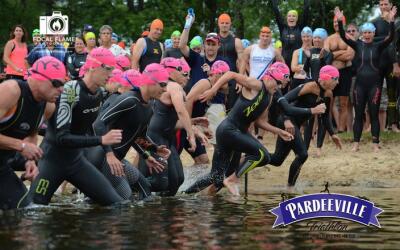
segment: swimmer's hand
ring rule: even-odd
[[[112,174],[120,177],[125,175],[123,165],[115,156],[113,152],[108,152],[106,155],[106,159],[109,166]]]
[[[338,149],[342,149],[342,146],[340,138],[335,134],[331,136],[332,139]]]
[[[209,145],[208,144],[208,139],[206,135],[195,126],[193,126],[193,130],[196,138],[198,138],[203,146]]]
[[[318,105],[312,108],[311,107],[311,112],[313,115],[316,114],[322,114],[326,112],[326,105],[323,103],[322,103]]]
[[[194,125],[198,125],[204,127],[208,127],[209,125],[209,121],[207,117],[198,117],[190,119],[192,120],[192,124]]]
[[[24,174],[24,179],[28,180],[32,182],[36,177],[39,173],[39,170],[35,162],[35,161],[30,160],[25,163],[25,170],[26,170]]]
[[[21,143],[21,148],[20,153],[28,160],[38,160],[43,156],[43,152],[41,148],[36,145],[32,143],[27,141],[23,141],[22,145]]]
[[[188,136],[187,139],[190,145],[190,148],[187,150],[190,152],[195,152],[196,148],[196,141],[194,132]]]
[[[290,120],[285,120],[284,123],[285,130],[290,133],[290,134],[294,136],[295,134],[295,128],[293,124]]]
[[[155,173],[159,173],[163,171],[165,167],[165,166],[156,160],[153,156],[149,156],[146,160],[146,164],[148,167],[150,174],[153,174],[153,170]]]
[[[160,156],[165,159],[168,159],[171,153],[171,152],[165,145],[161,145],[157,147],[156,154]]]
[[[292,141],[294,138],[294,136],[288,132],[284,130],[280,129],[280,132],[279,130],[278,135],[285,141]]]
[[[206,90],[203,94],[202,93],[199,97],[199,100],[202,102],[206,102],[210,100],[214,97],[216,93],[211,89]]]
[[[242,87],[242,85],[238,84],[237,83],[235,87],[236,93],[240,94],[238,93],[241,93]]]
[[[111,130],[106,134],[103,136],[102,137],[102,145],[111,145],[120,143],[122,140],[122,130],[116,129],[112,129],[114,130]]]

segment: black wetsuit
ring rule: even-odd
[[[170,49],[166,49],[165,56],[166,57],[171,57],[179,59],[183,57],[184,57],[180,49],[178,48],[168,48]]]
[[[127,92],[118,96],[107,108],[102,111],[96,120],[93,125],[96,134],[101,135],[105,134],[112,129],[119,129],[123,130],[123,137],[121,143],[111,146],[104,146],[104,150],[107,152],[114,152],[115,156],[120,160],[124,159],[130,148],[132,147],[139,153],[142,158],[147,159],[148,155],[148,151],[155,152],[157,145],[153,143],[146,135],[147,128],[152,114],[151,106],[144,101],[139,90],[135,89]],[[143,177],[139,176],[138,187],[139,191],[142,196],[150,196],[150,187],[148,182]]]
[[[171,154],[168,160],[168,169],[166,169],[162,172],[153,176],[152,179],[152,191],[168,191],[167,195],[174,196],[184,181],[184,176],[182,163],[179,155],[175,147],[175,129],[178,118],[175,108],[171,105],[167,105],[156,99],[153,103],[153,115],[150,122],[147,134],[153,141],[159,145],[165,145],[171,150]]]
[[[284,120],[290,119],[295,128],[294,140],[288,142],[278,137],[276,143],[275,152],[271,156],[270,164],[276,166],[281,166],[283,162],[287,157],[290,151],[293,150],[296,156],[290,167],[288,181],[289,186],[294,186],[302,166],[307,159],[308,158],[307,147],[301,136],[300,129],[301,125],[313,116],[309,114],[307,115],[298,115],[289,117],[285,115],[282,115],[278,118],[277,127],[284,129]],[[324,91],[320,85],[320,93],[318,96],[314,94],[308,94],[299,96],[300,92],[305,85],[301,85],[286,94],[285,99],[296,107],[303,108],[311,108],[316,106],[321,103],[325,103],[328,108],[330,104],[330,99],[324,96]],[[334,132],[328,111],[320,117],[331,136]]]
[[[46,135],[41,146],[45,155],[39,162],[39,175],[32,184],[30,192],[33,193],[33,199],[34,203],[43,204],[48,204],[54,193],[62,182],[66,180],[72,184],[97,203],[104,205],[109,205],[122,200],[110,183],[105,177],[85,156],[85,148],[101,145],[101,136],[92,136],[92,123],[96,118],[104,97],[104,92],[100,87],[95,93],[91,93],[82,80],[77,80],[66,83],[62,94],[57,102],[57,109],[49,121]]]
[[[221,37],[220,35],[220,47],[218,51],[218,56],[224,57],[228,62],[231,71],[238,72],[237,69],[236,64],[238,56],[236,51],[235,42],[235,38],[236,37],[231,34],[230,34],[226,37]],[[236,87],[236,83],[234,80],[230,80],[228,84],[229,88],[226,105],[227,111],[228,113],[230,110],[234,105],[239,95],[237,94]]]
[[[333,61],[333,54],[327,51],[320,48],[312,48],[310,51],[310,58],[306,62],[304,67],[306,71],[310,73],[311,79],[314,81],[318,81],[319,77],[319,72],[322,67],[326,65],[331,65]],[[317,144],[317,148],[322,148],[326,132],[323,121],[322,122],[321,116],[318,116]],[[308,150],[311,141],[314,124],[314,116],[312,116],[307,122],[306,128],[304,132],[304,139]],[[321,50],[323,50],[322,57],[321,56]]]
[[[389,129],[392,124],[398,124],[398,117],[396,114],[396,100],[399,94],[398,94],[400,90],[398,78],[395,78],[392,73],[393,69],[393,64],[397,62],[395,47],[396,47],[394,42],[384,49],[381,55],[379,65],[382,72],[383,76],[386,80],[387,88],[388,101],[387,114],[387,123],[389,126]],[[389,35],[390,29],[390,23],[385,20],[381,17],[378,17],[373,23],[376,28],[374,41],[381,41],[385,39]]]
[[[0,121],[0,134],[6,136],[18,139],[23,139],[37,132],[39,126],[43,115],[46,104],[46,102],[37,102],[34,98],[27,82],[20,80],[16,80],[21,91],[21,94],[17,104],[17,108],[13,115],[7,120]],[[27,194],[27,189],[23,183],[14,172],[13,166],[16,166],[11,162],[16,156],[16,151],[10,150],[0,149],[0,210],[10,209],[27,206],[31,201],[28,199],[23,199]],[[20,161],[24,166],[25,160],[22,156],[22,161]],[[19,162],[17,165],[21,165]]]
[[[78,79],[79,75],[79,71],[86,61],[87,53],[85,52],[77,54],[76,52],[68,56],[67,63],[66,63],[68,71],[68,74],[71,80],[75,80]]]
[[[236,172],[237,178],[248,172],[253,168],[265,165],[270,162],[270,155],[266,148],[255,138],[249,133],[248,129],[251,123],[257,120],[268,107],[271,104],[276,102],[279,103],[284,112],[291,115],[310,115],[312,111],[308,108],[295,108],[291,107],[278,89],[272,97],[268,92],[264,83],[260,82],[262,88],[258,94],[251,101],[240,95],[240,96],[225,120],[218,126],[216,134],[217,144],[213,157],[211,173],[201,178],[184,192],[189,193],[198,192],[210,185],[214,184],[218,189],[222,188],[224,177]],[[237,152],[246,154],[245,159],[237,169],[233,169],[236,165],[231,163],[231,159]]]
[[[298,20],[297,25],[293,27],[289,27],[285,22],[284,18],[281,14],[278,7],[278,0],[272,0],[272,6],[275,17],[276,22],[278,26],[280,33],[280,39],[282,43],[282,55],[290,70],[291,66],[292,56],[294,51],[302,46],[301,33],[302,29],[306,26],[309,20],[310,2],[309,0],[304,0],[303,11],[303,15],[301,20]]]
[[[149,37],[145,37],[146,46],[140,58],[139,62],[139,66],[140,72],[143,72],[146,66],[152,63],[160,63],[162,56],[162,50],[160,42],[151,40]]]
[[[379,138],[380,128],[378,116],[380,103],[382,84],[382,73],[379,69],[379,61],[382,51],[392,42],[394,35],[394,23],[391,23],[391,29],[390,36],[386,39],[379,42],[365,43],[359,40],[358,41],[354,41],[346,37],[343,27],[343,23],[339,20],[339,29],[342,40],[355,50],[355,61],[357,71],[356,81],[353,96],[354,94],[355,119],[353,127],[354,135],[354,141],[359,142],[361,137],[363,126],[363,116],[367,102],[371,123],[371,131],[373,143],[379,143]]]

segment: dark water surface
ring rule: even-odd
[[[383,228],[367,227],[350,221],[338,220],[347,231],[338,232],[310,231],[310,223],[330,223],[327,219],[312,221],[306,221],[289,226],[271,229],[276,217],[267,211],[279,204],[282,195],[276,190],[264,195],[249,195],[247,199],[234,199],[227,194],[212,198],[201,196],[182,196],[171,198],[156,198],[151,201],[120,206],[113,208],[103,208],[76,201],[76,196],[58,198],[56,203],[51,206],[33,208],[15,211],[0,212],[0,249],[163,249],[400,249],[400,201],[398,189],[368,189],[356,190],[350,189],[332,190],[337,193],[365,196],[385,211],[378,218]],[[308,194],[317,190],[307,190]]]

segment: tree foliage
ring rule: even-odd
[[[195,9],[196,17],[196,22],[192,30],[192,36],[199,34],[204,36],[207,32],[216,31],[217,27],[216,21],[219,14],[226,12],[232,16],[234,30],[238,37],[245,37],[249,39],[256,39],[260,27],[264,25],[274,26],[274,18],[269,1],[265,0],[174,0],[45,0],[0,0],[0,19],[3,24],[0,28],[0,41],[2,45],[8,40],[9,30],[14,24],[21,23],[27,28],[29,35],[32,30],[39,27],[39,15],[50,15],[53,10],[61,10],[63,14],[69,16],[70,35],[74,35],[81,30],[84,24],[91,24],[98,29],[102,24],[110,24],[119,35],[136,40],[149,23],[156,18],[162,19],[164,23],[164,30],[163,39],[167,39],[173,30],[182,30],[187,9],[191,7]],[[310,23],[312,27],[326,27],[331,31],[332,10],[336,6],[343,8],[348,20],[355,20],[359,23],[367,19],[377,1],[369,0],[312,0],[312,13]],[[303,0],[280,0],[280,8],[283,14],[290,9],[296,9],[302,12]]]

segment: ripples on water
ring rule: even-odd
[[[348,194],[365,196],[386,211],[378,216],[382,228],[366,227],[352,222],[340,221],[348,226],[348,232],[309,232],[308,221],[275,229],[271,229],[276,217],[267,211],[278,205],[282,196],[277,192],[261,195],[251,195],[246,199],[233,199],[226,193],[214,198],[199,196],[180,196],[172,198],[156,198],[150,201],[105,208],[99,207],[80,202],[75,204],[75,196],[62,197],[50,206],[39,206],[23,210],[2,212],[0,216],[0,249],[141,249],[145,248],[158,249],[306,249],[400,249],[400,223],[398,190],[386,189],[364,190],[360,193],[352,193],[347,190],[335,190],[333,191]]]

